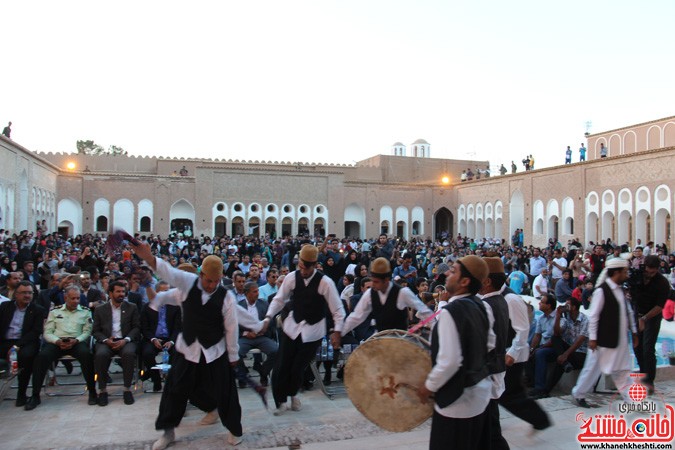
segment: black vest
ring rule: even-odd
[[[183,331],[182,331],[183,337],[187,345],[191,345],[197,338],[204,348],[208,348],[218,343],[223,337],[225,333],[223,316],[222,312],[226,291],[220,284],[206,304],[202,304],[202,291],[198,286],[198,280],[196,280],[186,299],[182,304]]]
[[[606,348],[616,348],[618,345],[620,329],[620,314],[618,301],[606,281],[600,286],[603,292],[604,298],[603,310],[600,313],[597,331],[597,345]]]
[[[494,318],[494,323],[493,330],[496,336],[496,341],[495,348],[488,354],[488,363],[489,373],[492,374],[503,372],[506,370],[505,361],[506,347],[509,346],[511,341],[508,340],[509,329],[512,329],[509,317],[508,306],[505,299],[502,295],[493,295],[482,300],[489,304],[493,312]]]
[[[397,308],[397,301],[398,295],[401,289],[399,285],[393,284],[387,297],[384,305],[382,305],[380,294],[377,290],[371,288],[371,302],[373,317],[375,319],[377,331],[381,331],[391,329],[396,329],[407,330],[408,326],[408,312],[406,307],[402,310]]]
[[[317,271],[307,286],[299,271],[295,271],[295,287],[293,291],[290,308],[293,312],[295,321],[299,323],[304,320],[311,325],[315,324],[325,318],[326,304],[326,299],[318,293],[318,288],[322,278],[323,274]]]
[[[454,402],[462,395],[464,388],[474,386],[489,375],[487,364],[488,360],[487,341],[489,329],[489,322],[486,310],[482,301],[473,296],[454,300],[444,307],[451,315],[455,323],[458,332],[462,354],[462,365],[449,381],[435,393],[435,401],[441,408],[446,407]],[[438,343],[438,325],[433,328],[431,346],[432,363],[435,365],[439,348]]]

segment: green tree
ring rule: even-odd
[[[97,144],[92,140],[79,140],[76,142],[76,146],[78,154],[97,155],[109,155],[113,156],[122,155],[128,155],[127,151],[122,148],[115,145],[110,145],[107,150],[101,146]]]

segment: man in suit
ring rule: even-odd
[[[18,379],[19,383],[16,402],[17,407],[25,406],[27,400],[26,391],[33,369],[33,363],[40,347],[40,336],[43,331],[44,319],[47,313],[42,307],[32,302],[33,292],[33,287],[29,281],[21,281],[14,291],[14,300],[0,304],[0,355],[7,355],[12,345],[18,348],[17,352],[19,369]]]
[[[145,368],[143,379],[151,378],[153,382],[153,391],[157,392],[162,389],[161,377],[159,371],[150,369],[156,364],[155,359],[157,354],[165,349],[173,353],[173,347],[180,331],[181,317],[181,312],[179,307],[172,305],[164,305],[157,311],[148,306],[151,302],[144,306],[141,312],[141,327],[143,339],[142,344],[142,357]],[[157,283],[157,292],[168,291],[169,285],[167,282],[161,281]]]
[[[274,364],[278,349],[278,344],[274,339],[275,331],[271,325],[264,334],[259,334],[241,326],[239,328],[239,370],[248,371],[244,365],[243,360],[251,349],[258,349],[267,356],[264,363],[254,363],[254,368],[260,375],[261,385],[268,386],[268,378]],[[270,303],[265,300],[259,299],[259,288],[256,281],[251,280],[246,282],[243,289],[247,299],[238,302],[239,307],[246,309],[252,316],[256,317],[260,320],[264,320]]]
[[[90,273],[83,270],[80,274],[80,278],[79,282],[82,290],[82,294],[86,297],[86,301],[88,306],[91,310],[95,310],[96,307],[101,306],[105,302],[105,298],[102,292],[97,289],[92,287],[92,282]]]
[[[113,355],[120,355],[123,372],[124,391],[123,395],[125,404],[129,405],[134,403],[134,399],[130,389],[132,382],[136,356],[136,345],[140,338],[141,333],[140,316],[136,305],[124,301],[126,290],[123,284],[116,282],[111,282],[108,289],[109,302],[97,308],[94,314],[94,322],[92,333],[97,342],[95,350],[94,364],[96,373],[98,377],[99,391],[98,402],[99,406],[106,406],[108,402],[107,386],[108,370]]]

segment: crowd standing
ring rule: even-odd
[[[656,362],[655,347],[662,319],[672,320],[675,258],[663,244],[618,245],[608,240],[584,245],[575,239],[564,244],[552,238],[544,249],[524,245],[522,230],[515,230],[509,241],[442,235],[435,239],[393,239],[385,233],[371,240],[334,236],[199,236],[174,232],[170,236],[136,235],[137,243],[106,251],[106,237],[89,234],[67,238],[47,230],[43,221],[34,232],[0,230],[0,350],[3,355],[16,346],[20,370],[16,405],[31,411],[41,403],[40,391],[48,371],[61,356],[70,355],[79,360],[89,393],[89,405],[107,406],[108,367],[113,356],[119,356],[123,371],[125,405],[135,403],[130,388],[138,359],[156,391],[162,390],[162,381],[151,367],[158,352],[169,350],[174,367],[166,381],[156,425],[164,433],[153,448],[164,448],[171,443],[188,400],[207,413],[204,424],[220,420],[229,430],[228,442],[235,445],[242,440],[241,415],[235,381],[246,386],[241,360],[251,348],[260,348],[267,358],[253,365],[264,385],[271,381],[277,415],[302,409],[298,391],[313,387],[307,369],[325,337],[335,349],[348,342],[358,343],[379,329],[401,328],[435,317],[420,332],[431,336],[433,369],[419,395],[424,402],[434,393],[431,448],[454,442],[460,447],[475,448],[485,438],[493,448],[509,448],[500,431],[498,403],[539,430],[551,426],[547,416],[534,399],[548,396],[565,372],[583,370],[572,394],[580,406],[588,407],[585,396],[601,372],[612,375],[623,396],[628,385],[630,350],[634,351],[650,395],[655,389]],[[330,383],[332,366],[328,365],[324,382]],[[524,302],[522,295],[532,295],[538,302]],[[30,398],[26,390],[31,376],[33,380]],[[556,363],[553,373],[547,374],[549,363]],[[533,306],[542,312],[535,321]],[[528,394],[522,382],[534,387]]]

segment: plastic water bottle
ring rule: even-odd
[[[166,365],[169,364],[169,356],[168,349],[164,348],[163,350],[162,359],[162,363]]]
[[[328,343],[326,338],[324,337],[321,344],[321,360],[326,360],[327,356],[328,348]]]
[[[334,350],[332,344],[328,343],[327,350],[327,359],[328,361],[332,361],[334,357]]]
[[[12,346],[9,351],[8,354],[8,358],[10,365],[11,374],[15,376],[18,372],[18,361],[17,348],[16,346]]]

